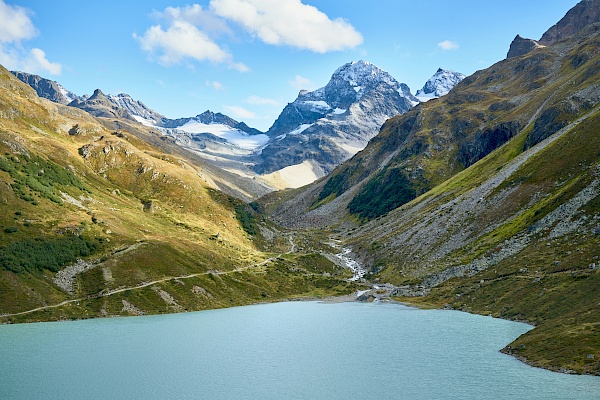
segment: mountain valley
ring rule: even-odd
[[[126,94],[106,95],[99,88],[90,96],[78,96],[55,82],[29,74],[0,69],[0,323],[11,323],[180,312],[284,300],[342,296],[363,301],[394,300],[422,307],[453,309],[530,323],[536,327],[502,350],[532,365],[563,372],[600,375],[600,15],[600,0],[583,0],[537,41],[517,35],[504,59],[467,77],[441,67],[417,94],[381,69],[363,60],[338,67],[324,88],[300,92],[265,133],[217,112],[207,111],[192,117],[169,119]]]

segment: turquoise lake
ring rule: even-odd
[[[393,304],[286,302],[183,314],[0,326],[0,399],[361,399],[600,399],[600,378],[560,374],[530,367],[498,351],[517,337],[532,328],[528,325],[453,311],[421,310]]]

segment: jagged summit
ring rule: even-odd
[[[425,101],[445,95],[455,86],[466,77],[464,74],[447,69],[439,68],[436,72],[425,84],[422,89],[417,91],[416,96],[420,101]]]
[[[196,116],[195,119],[203,123],[207,124],[214,123],[218,123],[233,127],[239,123],[228,116],[218,112],[216,113],[208,110]]]
[[[377,85],[383,82],[392,85],[397,85],[398,83],[390,74],[373,64],[365,61],[359,60],[361,61],[354,61],[346,64],[337,69],[332,76],[328,86],[330,86],[341,80],[349,83],[352,87],[359,88]]]
[[[79,108],[97,117],[114,118],[134,119],[127,110],[122,108],[117,104],[113,103],[110,98],[103,93],[100,89],[96,89],[89,98],[76,99],[69,103],[68,106]]]
[[[405,84],[401,84],[388,73],[375,65],[365,61],[361,60],[348,63],[338,68],[333,74],[329,82],[323,89],[324,100],[334,107],[346,108],[349,104],[360,99],[366,92],[374,89],[380,85],[385,85],[393,88],[398,91],[402,95],[412,101],[416,101],[410,93],[410,89]]]

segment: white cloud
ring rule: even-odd
[[[249,32],[268,44],[277,45],[287,45],[320,53],[353,48],[363,43],[362,35],[350,24],[346,20],[339,18],[332,20],[324,13],[312,6],[303,4],[300,0],[211,0],[210,5],[212,11],[219,16],[238,23]]]
[[[33,38],[37,35],[37,31],[29,17],[30,11],[20,7],[6,5],[4,0],[0,0],[0,21],[3,21],[0,25],[0,42],[7,43],[19,42],[19,41]]]
[[[38,48],[33,48],[30,53],[28,57],[24,61],[25,69],[29,71],[46,71],[53,75],[60,75],[62,71],[62,65],[58,63],[54,63],[47,60],[46,55],[44,51]]]
[[[227,25],[226,21],[218,17],[208,10],[204,10],[199,4],[194,4],[190,6],[180,7],[168,7],[162,12],[154,11],[153,16],[158,20],[164,19],[170,21],[184,21],[198,27],[202,27],[203,32],[217,37],[220,34],[231,34],[231,30]]]
[[[216,91],[224,90],[222,89],[224,88],[221,82],[215,81],[207,81],[205,82],[206,86],[210,87]]]
[[[157,55],[159,63],[166,66],[177,64],[190,60],[203,61],[209,61],[219,64],[224,64],[231,68],[245,73],[249,68],[243,64],[234,62],[231,54],[219,46],[208,34],[218,32],[228,32],[228,28],[224,22],[208,12],[203,10],[198,4],[181,8],[168,7],[163,13],[155,12],[154,17],[165,21],[167,26],[166,30],[159,24],[151,27],[141,36],[134,33],[133,37],[138,41],[142,49],[152,55]],[[197,27],[202,26],[202,30]]]
[[[315,84],[309,79],[300,75],[296,75],[294,79],[289,81],[289,84],[294,88],[298,90],[312,90],[315,86]]]
[[[4,0],[0,0],[0,46],[0,63],[5,67],[11,70],[22,70],[30,73],[59,75],[62,71],[62,66],[58,63],[50,62],[46,57],[46,53],[42,50],[38,48],[28,49],[22,45],[22,41],[31,39],[37,36],[38,32],[30,18],[31,11],[20,7],[12,6],[5,4]]]
[[[449,40],[445,40],[443,41],[438,43],[437,46],[441,49],[445,51],[449,51],[458,49],[459,47],[458,43]]]
[[[143,50],[151,54],[160,53],[159,59],[161,64],[166,65],[170,65],[179,63],[186,58],[192,58],[200,61],[207,60],[219,63],[225,62],[231,59],[231,55],[223,50],[195,27],[189,23],[184,21],[174,21],[167,30],[163,30],[162,26],[156,25],[147,30],[143,36],[138,36],[134,33],[134,38],[139,42]]]
[[[255,95],[248,97],[245,101],[246,103],[254,105],[267,105],[278,106],[279,102],[277,100],[266,98],[264,98]]]
[[[256,114],[242,107],[238,106],[223,106],[229,116],[230,115],[236,119],[257,119],[257,118]]]

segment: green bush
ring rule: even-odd
[[[256,220],[252,208],[244,204],[237,204],[234,206],[236,217],[241,224],[244,231],[250,235],[256,235],[257,231]]]
[[[40,197],[46,198],[61,205],[62,201],[56,191],[56,186],[71,186],[87,192],[90,192],[83,184],[71,171],[56,164],[51,161],[43,159],[39,157],[28,157],[24,156],[20,158],[14,157],[0,157],[0,170],[4,171],[9,173],[14,182],[11,185],[15,194],[22,199],[29,202],[36,202],[32,195],[36,194]]]
[[[67,235],[54,238],[44,238],[28,239],[21,241],[11,243],[5,246],[0,247],[0,265],[5,269],[17,273],[40,271],[44,269],[56,272],[62,267],[66,265],[74,262],[80,257],[85,257],[98,252],[102,249],[101,239],[90,240],[82,236],[74,235]]]

